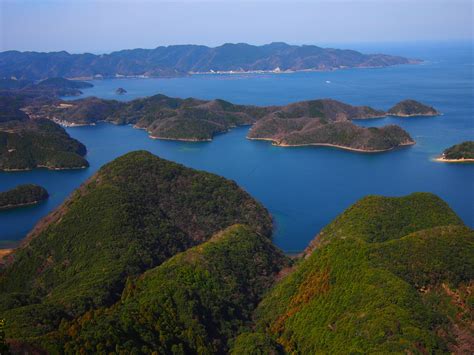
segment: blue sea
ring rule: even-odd
[[[66,197],[104,164],[129,151],[145,149],[163,158],[175,161],[190,167],[211,172],[232,179],[265,205],[274,217],[275,224],[274,243],[287,252],[300,252],[318,232],[335,217],[363,196],[370,194],[401,196],[417,191],[433,192],[443,198],[469,226],[474,227],[474,165],[438,163],[432,160],[449,146],[467,140],[474,140],[474,79],[473,42],[439,43],[353,45],[349,47],[366,52],[378,52],[424,59],[423,64],[390,67],[381,69],[352,69],[327,72],[305,72],[289,74],[242,75],[202,75],[183,78],[161,79],[116,79],[92,81],[95,87],[84,90],[84,95],[125,100],[161,93],[177,97],[193,97],[205,99],[222,98],[238,104],[275,105],[316,98],[333,98],[352,104],[363,104],[386,110],[401,99],[412,98],[433,106],[444,114],[437,117],[421,118],[387,118],[356,122],[364,126],[380,126],[388,124],[398,124],[408,131],[417,142],[414,146],[379,154],[362,154],[325,147],[280,148],[266,142],[245,140],[249,127],[241,127],[215,137],[212,142],[192,143],[153,140],[148,138],[145,132],[131,127],[102,124],[96,126],[67,128],[69,134],[87,145],[90,168],[83,170],[61,171],[36,170],[28,172],[0,173],[0,190],[5,190],[23,183],[37,183],[47,188],[51,196],[49,200],[36,206],[0,212],[0,247],[15,246],[39,220],[64,201]],[[114,94],[118,87],[124,87],[128,93],[122,96]]]

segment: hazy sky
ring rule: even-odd
[[[66,0],[0,0],[0,51],[13,49],[22,50],[48,51],[65,50],[72,52],[105,52],[127,48],[153,48],[160,45],[181,44],[202,44],[214,46],[227,42],[245,42],[255,44],[262,44],[274,41],[283,41],[294,44],[328,44],[360,42],[473,39],[473,0],[347,0],[279,1],[261,0],[247,1],[225,0],[204,2],[195,0],[168,1]]]

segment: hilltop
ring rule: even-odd
[[[252,228],[244,232],[251,238],[258,233],[260,239],[258,243],[270,253],[272,247],[265,240],[271,236],[272,222],[267,210],[233,182],[209,173],[197,171],[172,162],[163,160],[147,152],[139,151],[127,154],[103,166],[96,174],[77,190],[56,210],[39,222],[20,247],[7,256],[6,264],[0,271],[0,311],[7,324],[7,336],[23,343],[34,342],[34,337],[39,337],[58,330],[64,321],[72,320],[92,310],[110,306],[119,300],[127,284],[146,271],[159,265],[174,255],[208,240],[216,233],[235,224],[244,224]],[[270,259],[268,271],[275,269]],[[261,275],[264,284],[265,275]]]
[[[432,194],[418,193],[398,198],[369,196],[356,203],[324,228],[306,252],[300,263],[267,294],[255,312],[256,331],[241,334],[235,343],[235,353],[252,353],[262,339],[266,339],[266,352],[276,352],[283,347],[285,353],[413,353],[462,352],[474,346],[474,330],[471,323],[474,270],[474,232],[465,226],[445,202]]]
[[[164,353],[224,353],[228,351],[231,341],[242,328],[251,326],[252,313],[265,292],[272,284],[276,275],[289,261],[276,249],[267,238],[257,234],[246,226],[235,225],[213,236],[209,241],[172,257],[161,265],[146,272],[138,279],[128,282],[119,301],[110,308],[96,310],[62,326],[59,334],[54,336],[52,340],[60,339],[62,346],[70,352],[118,351],[148,353],[157,352]]]
[[[274,71],[272,72],[310,70],[330,70],[348,68],[386,67],[392,65],[420,63],[419,60],[381,54],[365,54],[352,50],[344,50],[307,45],[299,46],[282,43],[274,43],[258,46],[241,43],[234,44],[228,43],[214,48],[198,45],[176,45],[151,49],[141,49],[123,50],[102,55],[86,54],[70,54],[64,51],[47,53],[31,52],[7,51],[0,53],[0,77],[35,80],[53,77],[80,78],[143,77],[173,77],[187,75],[194,73],[243,72]]]

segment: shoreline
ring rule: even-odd
[[[474,159],[469,159],[464,158],[458,159],[447,159],[442,157],[439,157],[432,159],[437,162],[450,163],[474,163]]]
[[[57,167],[55,168],[42,165],[38,165],[32,168],[18,169],[0,169],[0,172],[24,172],[31,171],[37,169],[45,169],[53,171],[70,170],[75,170],[84,169],[88,168],[88,166],[74,167],[61,168]]]
[[[32,206],[40,203],[46,200],[47,198],[43,200],[38,200],[31,202],[19,204],[14,205],[10,204],[11,205],[0,206],[0,211],[5,210],[14,209],[23,207]]]
[[[388,114],[384,117],[394,117],[402,118],[421,117],[432,117],[441,116],[442,114],[443,113],[439,112],[435,114],[394,114],[386,113]]]
[[[279,143],[273,139],[269,138],[257,138],[245,137],[250,140],[255,140],[268,141],[272,142],[272,146],[282,147],[287,148],[295,147],[316,146],[323,146],[336,148],[344,150],[352,151],[360,153],[376,153],[387,152],[396,149],[400,147],[415,145],[417,142],[400,144],[400,145],[392,148],[380,150],[367,150],[338,145],[334,144],[324,143],[316,143],[298,144],[294,145],[282,144]]]
[[[171,138],[163,137],[153,136],[149,134],[149,138],[159,140],[179,141],[186,142],[192,142],[196,143],[201,142],[210,142],[213,140],[211,139],[202,139],[184,138]]]
[[[341,70],[356,69],[379,69],[402,65],[418,65],[424,62],[423,60],[408,60],[410,62],[376,66],[353,66],[333,67],[322,69],[312,68],[291,70],[293,69],[279,70],[260,70],[238,71],[231,70],[227,71],[190,72],[184,72],[177,75],[152,76],[144,74],[132,75],[126,75],[116,74],[113,76],[105,76],[101,74],[97,74],[96,76],[72,77],[66,77],[67,80],[81,81],[108,80],[113,79],[152,79],[173,78],[177,78],[189,76],[190,77],[196,75],[242,75],[275,74],[292,74],[304,72],[329,72]]]

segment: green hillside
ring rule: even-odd
[[[123,293],[120,301],[110,308],[90,312],[72,322],[62,325],[59,334],[52,335],[53,343],[64,345],[67,352],[76,353],[84,351],[90,353],[103,352],[160,353],[187,354],[191,353],[210,354],[222,352],[228,349],[228,342],[241,330],[249,327],[252,313],[265,290],[271,285],[274,276],[286,262],[285,258],[271,243],[266,237],[256,234],[248,227],[236,225],[216,235],[207,242],[177,255],[155,268],[146,272],[136,280],[129,281]]]
[[[256,333],[242,335],[236,343],[241,353],[256,346],[253,342],[269,336],[275,343],[267,343],[268,349],[278,350],[276,343],[290,353],[306,354],[323,353],[432,353],[454,351],[472,346],[472,333],[474,262],[474,232],[465,226],[443,201],[431,194],[415,194],[402,198],[367,197],[348,209],[324,230],[292,273],[276,285],[263,300],[256,312]]]
[[[45,119],[40,120],[10,121],[0,124],[0,170],[29,170],[35,168],[42,167],[50,169],[63,169],[84,168],[89,165],[87,161],[84,157],[86,153],[86,147],[78,141],[70,137],[68,133],[61,127],[55,123]]]
[[[175,254],[209,239],[214,233],[237,223],[249,225],[258,233],[266,237],[270,237],[272,225],[271,219],[265,208],[242,190],[233,182],[215,175],[186,168],[178,164],[163,160],[147,152],[139,151],[127,154],[106,165],[55,211],[38,224],[21,247],[10,256],[11,261],[0,271],[0,313],[6,322],[7,337],[21,339],[42,335],[58,328],[61,319],[72,319],[92,309],[110,305],[119,299],[127,278],[137,276],[146,270],[156,266]]]

